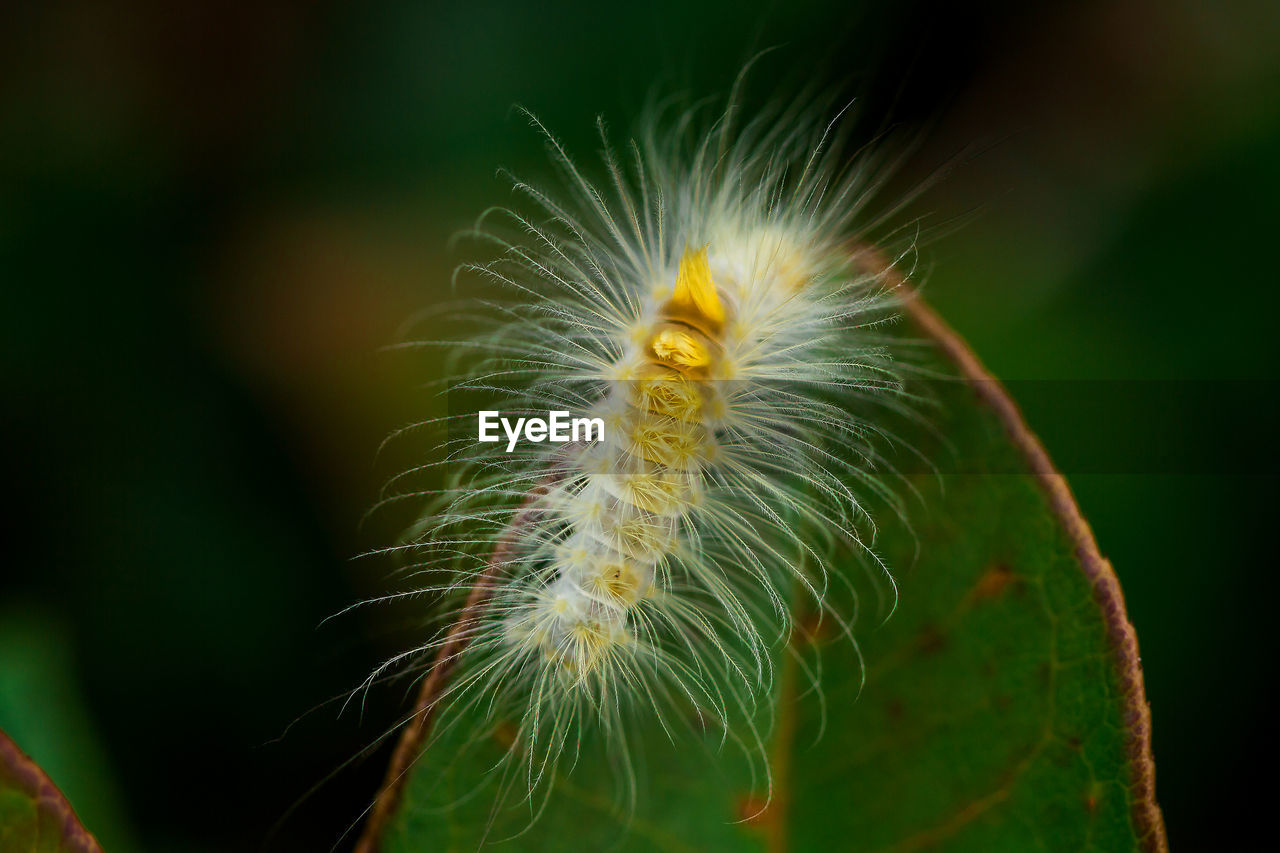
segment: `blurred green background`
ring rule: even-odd
[[[585,162],[597,149],[592,118],[602,112],[620,137],[654,86],[720,94],[757,49],[781,44],[755,74],[756,90],[775,95],[811,81],[858,98],[860,126],[924,141],[899,180],[903,187],[953,164],[904,219],[957,224],[923,246],[926,292],[998,376],[1027,380],[1163,380],[1178,412],[1122,405],[1062,413],[1042,394],[1025,405],[1051,452],[1171,440],[1183,453],[1158,469],[1067,472],[1122,581],[1141,645],[1153,715],[1159,793],[1174,850],[1255,850],[1269,828],[1269,803],[1253,772],[1275,759],[1266,698],[1275,658],[1274,447],[1235,447],[1232,424],[1274,412],[1280,169],[1280,8],[1274,2],[945,3],[838,2],[646,4],[482,2],[451,5],[389,4],[85,2],[8,3],[0,14],[0,459],[8,499],[0,526],[0,726],[49,771],[109,851],[329,850],[372,795],[387,755],[384,749],[302,796],[385,728],[406,699],[401,689],[374,691],[364,709],[326,705],[404,643],[395,612],[367,610],[318,627],[324,616],[386,588],[387,562],[350,558],[389,540],[402,518],[359,523],[385,478],[406,460],[376,453],[384,435],[419,415],[431,364],[376,354],[409,315],[444,300],[457,255],[447,238],[510,193],[495,167],[547,175],[540,141],[510,106],[530,106]],[[1186,380],[1248,380],[1258,406],[1200,406]]]

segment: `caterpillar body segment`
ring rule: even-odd
[[[612,666],[637,640],[630,615],[633,609],[656,594],[664,560],[677,548],[684,519],[698,501],[706,466],[714,454],[714,438],[704,411],[717,391],[704,379],[710,374],[726,314],[710,277],[705,249],[684,253],[671,299],[660,308],[652,330],[630,364],[624,364],[603,405],[611,412],[602,446],[581,454],[577,464],[582,484],[571,494],[563,494],[564,535],[553,559],[553,580],[543,589],[530,589],[529,601],[509,616],[509,639],[523,654],[540,656],[563,669],[563,677],[573,680],[588,678],[594,669]]]

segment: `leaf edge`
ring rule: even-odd
[[[1151,712],[1146,695],[1136,632],[1128,617],[1121,585],[1112,565],[1101,553],[1089,524],[1082,514],[1064,475],[1057,471],[1042,443],[1026,422],[1018,405],[962,338],[925,301],[904,276],[873,247],[855,244],[850,251],[851,262],[869,273],[883,278],[887,287],[900,293],[903,312],[955,365],[980,402],[992,410],[1048,498],[1053,514],[1074,545],[1076,557],[1090,584],[1103,616],[1120,682],[1127,754],[1133,802],[1130,811],[1143,853],[1168,853],[1169,849],[1163,815],[1155,796],[1155,767],[1151,744]],[[420,743],[424,728],[430,724],[430,708],[440,680],[449,674],[442,654],[425,681],[415,704],[415,716],[397,744],[395,756],[357,844],[357,853],[378,853],[389,816],[398,804],[402,786],[416,758],[403,755],[413,743]],[[488,570],[473,589],[465,610],[483,606]],[[496,553],[488,569],[501,560]]]
[[[63,838],[73,853],[103,853],[102,847],[94,837],[82,824],[67,798],[50,778],[4,731],[0,729],[0,764],[10,771],[20,786],[37,804],[37,810],[48,810],[60,820],[63,831]]]
[[[871,273],[885,276],[887,286],[901,293],[903,313],[953,362],[980,402],[991,409],[1046,494],[1055,517],[1074,545],[1075,555],[1089,581],[1103,617],[1120,683],[1127,755],[1133,799],[1131,814],[1143,853],[1168,853],[1169,849],[1163,815],[1155,796],[1155,767],[1151,742],[1151,711],[1146,695],[1136,632],[1128,617],[1121,585],[1112,565],[1102,554],[1089,524],[1085,519],[1064,476],[1054,466],[1048,452],[1026,422],[1021,410],[1000,381],[990,372],[963,339],[873,247],[856,247],[852,253],[853,262]]]

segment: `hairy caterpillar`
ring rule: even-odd
[[[656,713],[669,733],[692,717],[761,755],[764,741],[754,722],[801,600],[818,613],[828,611],[828,585],[850,582],[828,562],[841,547],[888,578],[872,547],[874,524],[862,506],[869,495],[899,506],[884,457],[886,415],[911,414],[889,328],[903,294],[850,261],[850,247],[873,223],[859,221],[888,170],[873,152],[843,161],[841,124],[800,101],[764,112],[735,130],[733,98],[724,114],[702,132],[697,108],[669,116],[656,109],[621,157],[600,123],[605,183],[592,183],[535,117],[568,187],[563,196],[515,179],[528,211],[492,209],[471,232],[497,256],[459,269],[500,293],[459,316],[475,329],[452,340],[418,342],[455,348],[456,362],[444,457],[422,467],[445,469],[449,480],[404,546],[422,583],[403,595],[431,592],[467,598],[451,612],[452,628],[385,665],[428,659],[440,677],[421,713],[444,713],[436,729],[472,717],[510,728],[511,755],[521,755],[530,796],[566,755],[578,756],[586,730],[603,734],[629,782],[629,715]],[[465,392],[487,394],[489,406],[515,418],[564,411],[600,418],[605,436],[596,443],[478,442],[477,408],[461,405]],[[828,612],[850,638],[852,614]]]

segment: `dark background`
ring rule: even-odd
[[[404,641],[395,611],[366,610],[317,627],[324,617],[385,587],[388,562],[350,557],[390,540],[398,520],[359,521],[400,459],[376,452],[386,433],[417,416],[430,363],[376,354],[407,317],[444,299],[457,256],[447,239],[485,207],[511,197],[495,167],[546,175],[541,143],[510,105],[532,108],[586,162],[595,152],[593,117],[603,112],[621,137],[653,86],[721,94],[757,48],[780,45],[753,78],[768,95],[810,80],[859,97],[859,126],[924,141],[902,176],[904,186],[954,164],[911,210],[930,224],[961,222],[922,247],[927,293],[998,376],[1038,383],[1025,404],[1051,453],[1163,443],[1180,450],[1154,470],[1084,466],[1070,480],[1124,586],[1146,665],[1160,797],[1174,850],[1258,849],[1271,805],[1249,769],[1270,766],[1273,723],[1266,702],[1275,654],[1274,432],[1247,429],[1257,445],[1240,446],[1237,426],[1274,411],[1280,168],[1280,8],[1273,3],[901,3],[653,4],[481,2],[443,6],[388,4],[86,2],[6,4],[0,22],[0,460],[7,505],[0,522],[0,724],[50,772],[109,851],[328,850],[374,792],[386,753],[342,771],[267,835],[295,801],[384,729],[405,698],[401,690],[374,691],[365,710],[321,706],[281,737],[292,720],[351,687]],[[1064,412],[1043,389],[1060,380],[1165,380],[1158,408],[1126,400]],[[1209,406],[1198,390],[1226,378],[1257,393]]]

